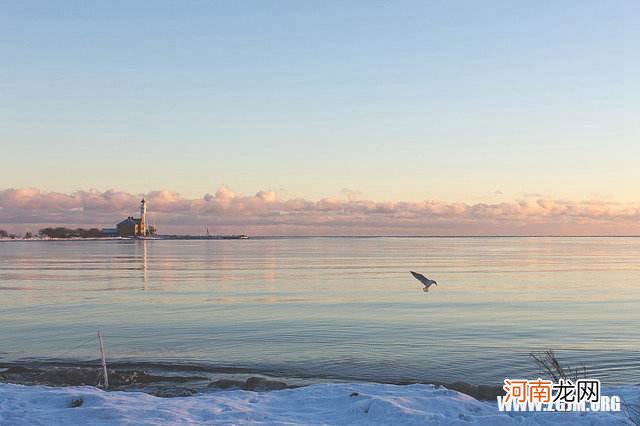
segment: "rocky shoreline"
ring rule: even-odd
[[[327,381],[292,378],[273,377],[262,373],[257,374],[239,369],[235,370],[226,368],[224,373],[216,372],[212,373],[203,368],[184,366],[178,366],[169,371],[151,367],[145,369],[143,365],[119,364],[113,363],[108,370],[110,390],[127,391],[140,391],[162,397],[176,397],[187,396],[219,390],[242,390],[258,392],[296,388]],[[58,387],[79,386],[98,386],[99,364],[69,365],[58,363],[1,363],[0,368],[0,382],[25,385],[42,385]],[[476,385],[463,382],[453,383],[427,383],[460,392],[481,400],[495,400],[496,395],[500,395],[504,392],[500,386]],[[401,382],[394,385],[411,385],[417,382]]]

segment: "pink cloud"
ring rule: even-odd
[[[68,194],[42,191],[33,188],[7,189],[0,191],[0,228],[34,229],[38,227],[56,225],[111,227],[122,218],[137,212],[138,204],[142,195],[147,199],[151,219],[163,233],[200,233],[205,225],[216,233],[247,233],[255,235],[527,235],[535,234],[582,235],[606,234],[619,235],[640,234],[640,205],[589,200],[577,202],[539,198],[489,204],[448,203],[429,200],[421,202],[380,202],[358,199],[351,190],[345,192],[346,198],[326,198],[316,201],[301,199],[282,199],[274,191],[259,191],[254,196],[237,194],[223,185],[213,194],[205,194],[202,198],[190,199],[168,190],[153,191],[146,194],[132,194],[117,190],[97,191],[78,191]]]

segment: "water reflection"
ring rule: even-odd
[[[147,240],[143,240],[141,241],[143,248],[143,262],[142,266],[143,276],[143,281],[144,285],[143,290],[147,290],[148,281],[148,277],[147,270],[148,272],[147,244]]]
[[[585,365],[610,382],[640,382],[640,263],[640,238],[576,239],[456,239],[382,238],[378,239],[286,239],[234,241],[33,242],[0,244],[0,341],[14,359],[17,353],[43,357],[76,345],[76,339],[88,330],[105,329],[105,333],[149,337],[115,356],[171,358],[250,366],[279,364],[285,370],[378,379],[498,381],[506,375],[530,376],[528,352],[552,348]],[[442,285],[425,297],[418,297],[416,282],[407,272],[415,268],[442,279]]]

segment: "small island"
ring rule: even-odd
[[[114,239],[118,240],[127,239],[148,239],[181,240],[189,239],[194,240],[210,240],[248,239],[249,237],[243,234],[225,235],[210,235],[208,231],[206,235],[158,235],[156,227],[147,223],[147,201],[143,198],[140,203],[140,218],[130,216],[120,222],[113,228],[92,228],[86,229],[82,228],[52,227],[47,227],[39,230],[37,236],[34,236],[32,232],[27,232],[22,236],[11,234],[4,230],[0,230],[0,240],[66,240],[71,239],[92,240],[99,239],[103,240]]]

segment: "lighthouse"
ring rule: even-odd
[[[140,220],[139,233],[138,235],[143,237],[147,235],[146,222],[146,202],[144,198],[141,200],[140,207]]]
[[[130,216],[116,225],[116,227],[112,232],[116,235],[122,237],[146,237],[154,235],[155,231],[154,227],[147,224],[146,214],[147,210],[147,201],[143,198],[140,203],[140,218],[135,218]]]

